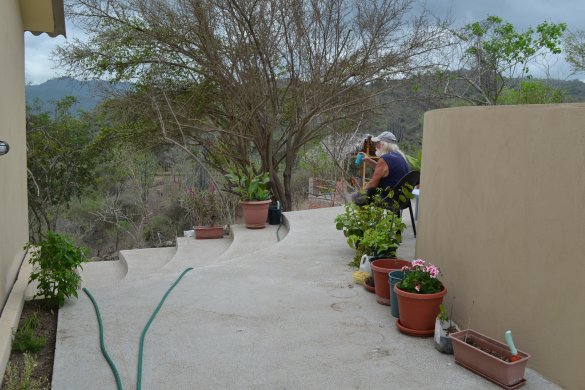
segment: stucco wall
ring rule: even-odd
[[[23,257],[22,247],[28,241],[28,229],[26,175],[25,107],[24,88],[24,38],[23,27],[20,16],[19,4],[17,0],[2,0],[0,6],[0,139],[9,143],[10,147],[10,153],[0,157],[0,308],[4,307],[7,296],[14,281]]]
[[[529,366],[567,389],[585,389],[585,371],[581,368],[585,357],[585,248],[585,104],[563,104],[559,105],[540,105],[454,108],[427,112],[424,119],[423,151],[420,204],[416,255],[440,266],[449,292],[446,298],[447,307],[453,303],[455,320],[465,328],[469,327],[501,340],[507,328],[512,330],[517,347],[532,354]]]

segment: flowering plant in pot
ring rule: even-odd
[[[189,219],[193,224],[196,238],[221,238],[224,234],[224,229],[223,225],[224,217],[222,210],[219,194],[215,191],[197,191],[190,187],[186,191],[181,203],[186,212]]]
[[[399,318],[396,323],[399,330],[404,333],[417,336],[432,336],[434,333],[435,320],[440,311],[440,306],[447,290],[443,284],[438,278],[441,273],[439,268],[421,259],[412,260],[411,266],[403,266],[404,278],[394,286],[394,291],[397,295],[399,308],[400,308]]]
[[[263,172],[257,173],[252,165],[248,165],[244,169],[234,166],[229,167],[226,176],[231,191],[240,197],[240,203],[243,209],[245,224],[247,228],[264,228],[266,224],[271,195],[269,188],[270,177],[268,172]]]

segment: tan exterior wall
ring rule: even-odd
[[[585,104],[563,104],[559,105],[540,105],[454,108],[427,112],[424,119],[423,151],[420,204],[416,255],[441,267],[448,292],[445,303],[449,306],[453,303],[453,318],[465,328],[469,327],[501,340],[507,328],[512,330],[517,347],[533,355],[528,366],[567,389],[585,389],[585,371],[581,368],[585,357],[585,171]]]
[[[0,78],[1,82],[0,95],[0,139],[9,143],[10,147],[9,153],[0,157],[0,306],[3,308],[23,258],[22,248],[28,239],[28,221],[26,181],[27,177],[26,162],[26,149],[24,79],[24,38],[23,27],[20,16],[19,4],[18,0],[5,0],[0,2]]]

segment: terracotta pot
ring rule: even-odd
[[[411,262],[406,260],[396,259],[378,259],[371,262],[370,266],[373,273],[375,290],[376,294],[376,299],[378,303],[389,306],[390,302],[389,275],[388,275],[391,271],[400,270],[404,266],[410,266]]]
[[[507,345],[475,331],[471,330],[464,330],[459,332],[453,333],[449,336],[452,342],[454,351],[454,356],[456,363],[501,386],[507,388],[515,388],[519,387],[525,383],[524,375],[527,362],[531,356],[527,353],[519,350],[517,351],[521,358],[513,362],[507,362],[467,343],[466,338],[471,340],[475,345],[485,349],[496,353],[509,359],[512,355]]]
[[[195,239],[211,239],[222,238],[224,235],[224,230],[223,226],[194,226],[195,234]]]
[[[245,225],[247,228],[254,229],[259,229],[265,227],[268,215],[268,210],[271,200],[267,200],[263,201],[241,201],[240,203],[242,207]]]
[[[444,287],[440,292],[432,294],[419,294],[407,292],[399,289],[397,283],[394,287],[394,292],[397,296],[398,300],[399,312],[399,318],[396,323],[399,330],[403,333],[415,336],[434,336],[435,321],[440,309],[440,305],[448,290]]]

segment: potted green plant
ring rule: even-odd
[[[242,169],[235,167],[230,167],[226,176],[229,185],[232,191],[240,197],[240,203],[242,207],[244,216],[244,221],[247,228],[255,229],[264,228],[267,220],[271,194],[269,188],[269,172],[256,173],[253,166],[249,165]]]
[[[438,278],[440,274],[439,268],[421,259],[417,259],[412,261],[411,265],[403,267],[404,277],[401,281],[395,284],[394,289],[398,299],[399,313],[399,318],[396,322],[397,328],[403,333],[415,336],[432,336],[434,333],[435,320],[440,311],[440,306],[447,290],[443,284]]]
[[[222,209],[219,194],[215,191],[197,191],[190,187],[185,192],[182,204],[186,212],[189,219],[193,225],[196,239],[203,239],[222,238],[224,234],[223,217]]]
[[[459,330],[458,326],[454,323],[447,313],[447,309],[442,303],[439,308],[439,313],[437,316],[435,323],[434,340],[435,348],[440,352],[448,354],[453,354],[453,348],[451,340],[448,336],[452,333],[458,332]]]
[[[406,227],[401,218],[397,215],[383,206],[384,204],[379,194],[375,194],[371,203],[361,206],[354,203],[350,203],[345,206],[344,213],[337,216],[335,220],[337,230],[342,230],[350,247],[357,251],[352,264],[357,267],[364,254],[368,256],[371,261],[377,258],[394,258],[397,250],[402,241],[402,237],[401,233]]]

